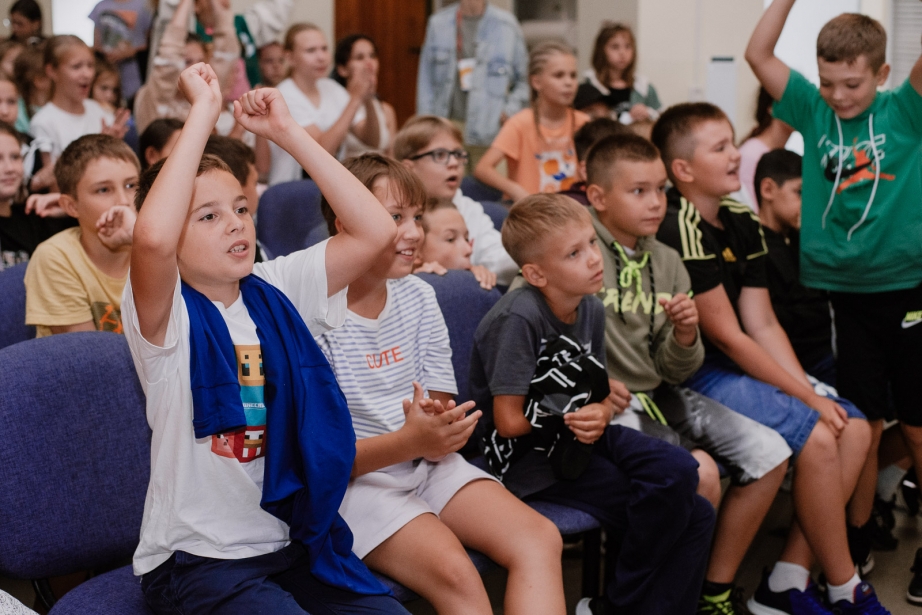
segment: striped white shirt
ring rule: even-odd
[[[395,431],[402,427],[405,421],[402,404],[403,399],[412,399],[412,381],[419,381],[424,390],[458,394],[451,359],[451,350],[447,328],[432,287],[414,275],[399,279],[387,281],[387,303],[377,319],[367,319],[348,310],[343,327],[324,333],[317,341],[331,364],[337,380],[346,397],[353,421],[356,437],[360,439]]]

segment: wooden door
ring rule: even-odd
[[[394,106],[399,126],[415,113],[416,83],[420,51],[424,40],[429,0],[335,0],[335,35],[337,40],[350,34],[361,33],[370,36],[377,45],[380,63],[378,94],[380,98]]]

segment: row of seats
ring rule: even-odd
[[[4,425],[4,444],[0,450],[0,522],[7,543],[0,552],[0,576],[31,580],[53,615],[121,615],[148,614],[138,582],[127,563],[136,547],[150,467],[150,433],[145,414],[145,401],[124,337],[109,333],[76,333],[37,339],[21,324],[24,318],[23,266],[0,272],[0,340],[18,342],[0,349],[0,424]],[[419,276],[433,286],[448,327],[461,400],[468,399],[468,366],[476,325],[499,298],[498,290],[483,291],[469,271],[451,271],[447,275],[423,274]],[[555,522],[563,535],[581,535],[584,540],[584,569],[582,595],[599,594],[601,534],[599,522],[585,513],[550,503],[536,502],[531,505]],[[44,579],[85,570],[104,571],[56,601]],[[407,601],[417,597],[411,591],[385,578],[399,600]],[[494,566],[483,555],[471,553],[480,571]]]

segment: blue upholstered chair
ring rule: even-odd
[[[491,202],[498,202],[502,200],[502,191],[496,189],[483,183],[472,176],[465,176],[461,182],[461,189],[464,195],[480,202],[488,201]]]
[[[25,322],[25,287],[23,281],[26,269],[28,263],[22,263],[0,272],[0,348],[33,338],[36,334],[34,327],[26,327]]]
[[[111,333],[89,332],[58,335],[17,344],[0,350],[0,424],[4,424],[4,444],[0,449],[0,525],[3,529],[4,547],[0,551],[0,575],[32,580],[37,592],[48,607],[55,603],[45,579],[84,570],[104,569],[130,558],[137,544],[149,474],[150,452],[150,431],[146,422],[144,397],[124,337]],[[129,572],[101,574],[64,597],[53,609],[54,615],[148,614],[139,586]],[[92,593],[92,602],[83,600]]]
[[[443,276],[429,273],[416,275],[433,286],[448,329],[452,351],[452,361],[459,393],[456,399],[460,402],[469,400],[469,372],[474,333],[481,320],[500,298],[498,290],[484,291],[469,271],[452,270]],[[601,525],[593,516],[579,510],[547,502],[533,501],[528,504],[555,523],[563,536],[581,537],[583,541],[583,596],[598,596],[601,565]],[[474,465],[486,469],[484,457],[480,456],[470,460]],[[476,454],[476,448],[469,443],[464,450],[466,455]],[[476,565],[482,555],[472,552],[472,558]],[[484,571],[479,565],[478,570]]]
[[[257,237],[265,250],[267,259],[284,256],[308,246],[308,242],[316,243],[326,237],[325,223],[320,211],[321,193],[313,180],[300,180],[279,184],[269,188],[261,195],[257,219]]]
[[[508,215],[508,208],[498,202],[484,201],[480,203],[483,207],[485,212],[491,219],[496,230],[501,230],[503,223]]]

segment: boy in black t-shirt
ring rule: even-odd
[[[595,295],[603,283],[603,263],[588,209],[561,195],[541,194],[527,197],[512,206],[502,231],[503,246],[521,268],[528,285],[508,292],[483,319],[475,333],[470,382],[471,396],[483,413],[483,448],[491,469],[515,495],[563,504],[591,514],[612,530],[625,532],[613,576],[602,597],[582,600],[576,610],[577,615],[642,614],[663,613],[691,615],[695,610],[707,562],[715,516],[711,504],[695,493],[698,481],[696,460],[685,450],[627,428],[608,425],[614,412],[624,410],[630,399],[610,394],[605,362],[603,305]]]
[[[827,292],[805,287],[800,283],[799,244],[802,181],[801,176],[802,156],[781,148],[765,154],[757,164],[754,183],[760,218],[768,250],[766,267],[769,292],[774,312],[788,337],[800,363],[808,374],[831,386],[835,386],[835,365],[832,353],[832,323]]]
[[[656,238],[678,250],[689,272],[706,347],[705,364],[685,385],[779,432],[795,453],[794,498],[796,517],[785,549],[770,575],[766,575],[748,606],[754,614],[829,612],[830,605],[844,613],[884,612],[871,587],[856,574],[846,539],[845,508],[864,465],[870,442],[870,430],[862,414],[848,401],[815,393],[772,309],[767,286],[765,238],[757,217],[746,207],[724,196],[739,189],[739,153],[734,144],[733,128],[723,111],[708,103],[685,103],[669,108],[656,123],[652,135],[675,187],[668,196],[667,215]],[[827,604],[811,582],[809,572],[815,554],[829,582]]]

